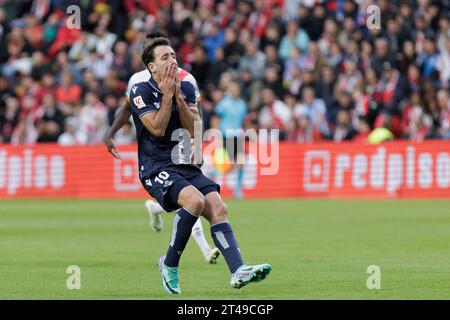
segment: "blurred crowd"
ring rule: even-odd
[[[387,1],[343,0],[260,0],[250,1],[228,0],[188,0],[182,1],[152,0],[70,0],[0,0],[0,143],[25,144],[40,142],[57,142],[64,145],[101,143],[119,107],[126,104],[125,89],[130,76],[144,68],[141,60],[142,44],[147,33],[158,30],[167,34],[176,50],[179,64],[196,78],[202,95],[200,103],[203,112],[205,127],[230,128],[280,129],[280,139],[302,143],[329,140],[338,142],[344,140],[363,141],[374,128],[388,128],[396,138],[417,141],[428,139],[450,139],[450,0]],[[81,8],[81,28],[72,28],[66,22],[72,13],[67,13],[66,8],[74,3]],[[366,9],[373,3],[380,8],[380,28],[368,29],[366,23],[370,15]],[[131,121],[115,136],[118,144],[132,143],[135,138]]]

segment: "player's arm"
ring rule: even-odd
[[[107,133],[104,141],[107,146],[109,152],[117,159],[121,159],[120,155],[117,150],[113,139],[118,130],[124,126],[129,120],[131,113],[130,103],[127,101],[125,105],[119,108],[114,119],[113,123],[109,129]]]
[[[159,88],[163,94],[161,100],[161,104],[159,109],[155,112],[150,112],[145,114],[140,117],[141,121],[148,131],[157,137],[163,137],[167,128],[170,119],[172,108],[172,103],[173,97],[175,93],[175,75],[178,71],[176,67],[172,66],[167,66],[163,75],[160,83],[158,83]]]
[[[165,135],[165,131],[169,122],[171,113],[172,105],[172,97],[164,95],[161,100],[161,105],[159,110],[155,112],[148,113],[144,115],[140,118],[143,124],[150,133],[157,137],[162,137]]]
[[[195,122],[199,122],[201,126],[202,121],[197,106],[193,103],[186,103],[182,96],[178,96],[176,99],[179,109],[180,120],[184,128],[187,129],[191,136],[194,137],[194,126]]]
[[[191,98],[191,102],[186,102],[181,93],[180,82],[178,78],[178,72],[176,78],[176,86],[175,97],[179,110],[179,114],[181,123],[184,128],[190,133],[191,137],[194,137],[194,127],[196,122],[200,123],[200,128],[202,128],[202,119],[200,114],[198,108],[194,102],[196,99],[196,97]]]

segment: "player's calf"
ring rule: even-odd
[[[243,263],[239,248],[232,229],[227,220],[227,209],[217,192],[210,192],[205,197],[206,201],[205,208],[203,215],[211,224],[211,235],[216,246],[220,251],[224,257],[231,272],[234,273]]]
[[[204,197],[197,189],[191,186],[186,186],[179,192],[178,203],[182,207],[177,213],[174,218],[172,229],[172,234],[165,260],[165,265],[172,267],[178,267],[182,252],[183,252],[191,234],[192,228],[198,219],[204,206]]]
[[[226,207],[221,199],[219,194],[214,192],[206,195],[206,202],[204,216],[211,221],[219,221],[211,225],[211,232],[214,242],[221,252],[225,259],[232,274],[231,280],[231,284],[233,287],[238,289],[248,284],[261,281],[267,277],[271,270],[271,266],[269,264],[265,264],[253,266],[244,265],[239,248],[232,229],[227,220],[227,212]]]

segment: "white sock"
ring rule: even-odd
[[[159,211],[154,213],[159,214],[160,214],[164,212],[164,210],[158,202],[157,201],[154,205],[156,210],[157,209]]]
[[[212,249],[208,243],[205,237],[203,229],[201,222],[201,219],[198,219],[192,228],[192,232],[191,234],[197,243],[200,249],[205,257],[205,259]]]
[[[146,206],[149,212],[149,213],[156,214],[160,214],[164,212],[164,210],[158,202],[153,200],[146,200],[145,203]]]

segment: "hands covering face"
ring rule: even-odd
[[[169,64],[165,66],[164,67],[164,68],[161,80],[159,84],[158,83],[159,88],[163,94],[172,97],[175,93],[179,93],[180,89],[180,83],[178,73],[178,66],[175,64]]]

